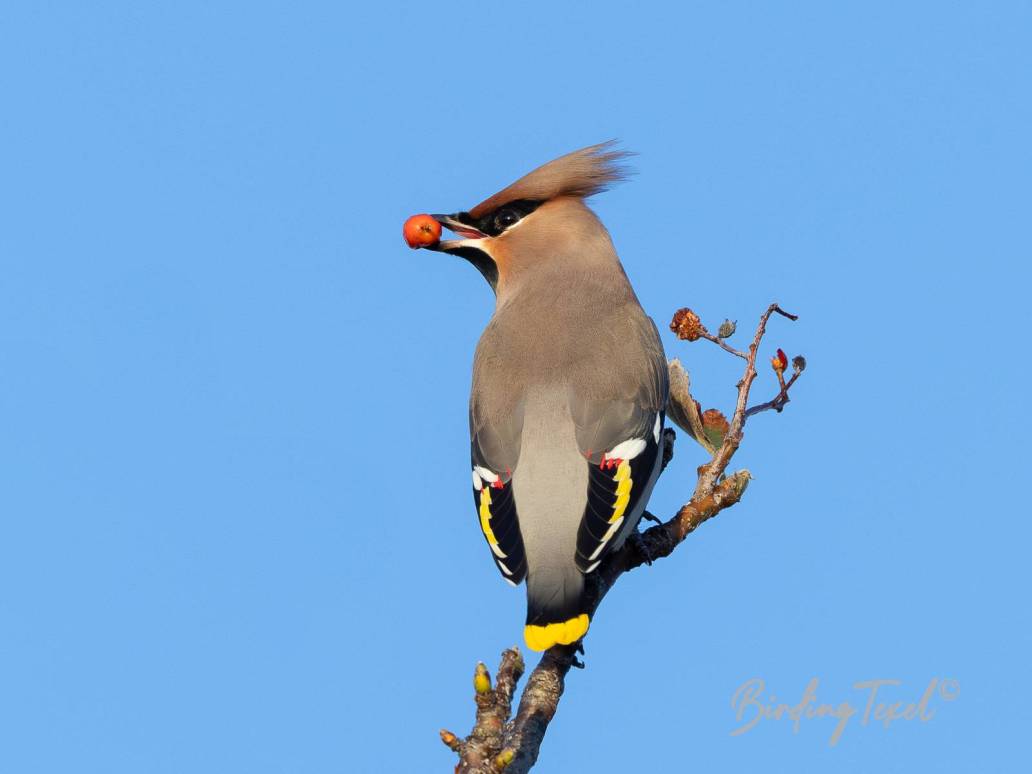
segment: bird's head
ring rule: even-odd
[[[569,153],[539,167],[469,210],[447,215],[436,214],[429,217],[457,235],[457,239],[409,241],[410,245],[460,256],[474,265],[497,292],[500,286],[536,269],[556,262],[617,260],[606,229],[583,201],[625,178],[627,170],[618,163],[629,154],[613,149],[613,142],[608,142]]]

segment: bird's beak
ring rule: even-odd
[[[494,260],[485,248],[489,235],[463,221],[469,219],[463,212],[453,215],[431,215],[441,226],[454,232],[463,238],[440,241],[435,244],[426,246],[427,249],[451,254],[462,258],[473,264],[495,290],[498,282],[498,269]]]
[[[486,238],[488,235],[474,227],[460,221],[457,215],[449,215],[431,214],[433,218],[444,227],[457,234],[463,238],[454,240],[444,240],[429,248],[430,249],[445,252],[451,252],[463,247],[470,247],[475,245],[476,241]]]

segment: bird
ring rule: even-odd
[[[533,651],[578,643],[588,631],[593,608],[586,579],[635,532],[661,470],[663,430],[669,391],[666,357],[655,323],[643,310],[620,261],[608,231],[586,200],[626,178],[625,153],[611,141],[573,151],[542,165],[465,212],[428,216],[459,237],[418,246],[464,258],[478,270],[495,293],[495,309],[475,348],[469,406],[472,488],[476,515],[492,559],[503,579],[514,586],[526,581],[527,610],[523,639]]]

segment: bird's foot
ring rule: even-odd
[[[662,437],[662,452],[661,469],[665,469],[672,459],[674,455],[674,445],[676,438],[676,432],[671,428],[665,428]]]
[[[640,532],[636,531],[630,535],[629,540],[632,548],[643,561],[647,565],[651,566],[653,562],[653,557],[646,544]]]

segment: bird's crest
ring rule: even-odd
[[[495,210],[508,203],[519,200],[543,202],[560,196],[570,196],[586,198],[604,191],[611,185],[627,178],[628,170],[618,162],[633,154],[613,148],[616,141],[609,141],[572,152],[544,164],[472,208],[468,213],[474,218],[478,218]]]

